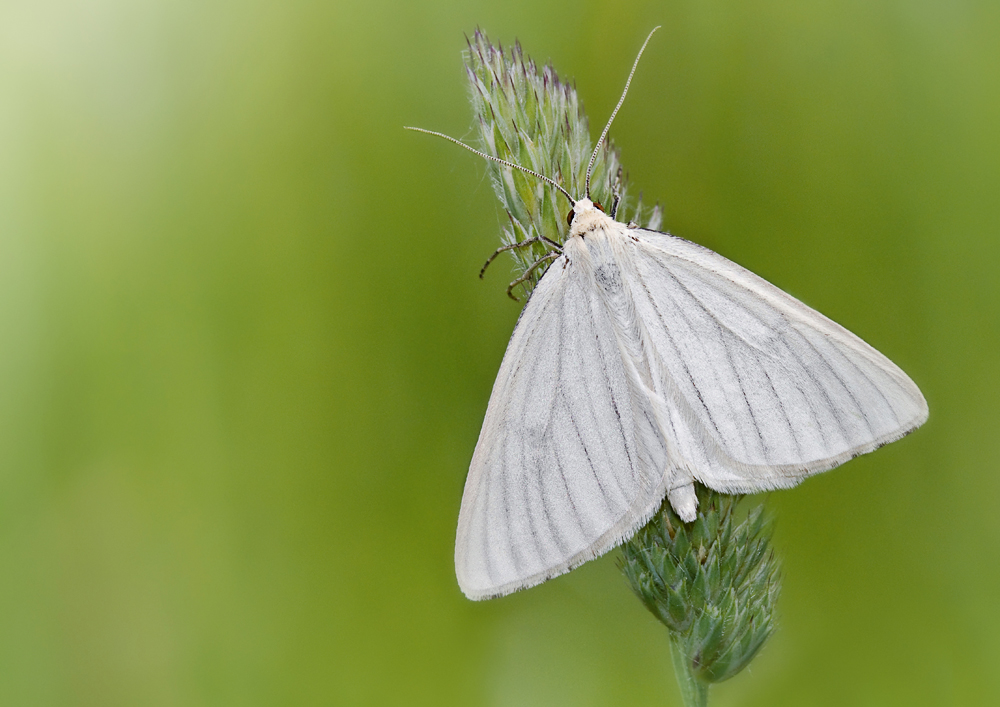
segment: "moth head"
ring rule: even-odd
[[[581,198],[574,202],[573,208],[567,213],[567,224],[571,226],[576,216],[582,214],[595,211],[605,212],[603,206],[598,202],[593,202],[587,198]]]
[[[576,201],[567,216],[567,221],[569,225],[569,237],[583,236],[596,228],[606,227],[606,222],[610,220],[600,203],[594,202],[587,198],[583,198]]]

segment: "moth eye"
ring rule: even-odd
[[[568,213],[566,218],[567,222],[567,223],[571,227],[575,211],[571,209]]]
[[[594,202],[594,206],[603,213],[605,212],[605,211],[602,205],[598,202]]]

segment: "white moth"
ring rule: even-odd
[[[748,493],[788,487],[906,435],[925,421],[929,411],[920,390],[899,367],[852,333],[756,275],[708,249],[669,234],[628,226],[612,219],[589,199],[589,167],[586,198],[574,199],[551,179],[535,174],[561,190],[573,202],[570,235],[537,284],[518,321],[497,376],[465,486],[458,525],[455,559],[459,586],[471,600],[496,597],[543,582],[604,553],[631,537],[658,510],[665,496],[684,522],[696,519],[695,481],[723,493]]]

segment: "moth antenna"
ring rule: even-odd
[[[593,152],[587,169],[585,187],[586,198],[590,199],[590,182],[593,167],[602,145],[606,137],[611,125],[623,103],[627,94],[631,81],[641,57],[646,47],[652,36],[661,26],[656,26],[649,34],[639,51],[625,85],[623,92],[602,133]]]
[[[496,162],[505,166],[525,172],[551,185],[564,194],[570,202],[571,206],[575,204],[575,199],[570,195],[568,191],[552,179],[532,170],[500,158],[487,154],[472,147],[454,138],[442,133],[415,127],[404,126],[405,129],[440,137],[456,144],[486,159]]]

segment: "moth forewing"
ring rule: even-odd
[[[609,550],[634,533],[658,508],[667,490],[663,471],[669,462],[666,442],[656,424],[652,405],[623,356],[613,320],[592,284],[591,273],[584,264],[588,252],[571,249],[551,265],[525,307],[504,356],[470,468],[460,513],[456,547],[456,569],[460,585],[469,598],[480,599],[504,594],[547,580]]]
[[[897,366],[854,334],[752,273],[705,248],[666,234],[640,230],[633,249],[637,272],[633,289],[639,318],[646,326],[663,369],[664,387],[671,391],[672,435],[696,478],[717,491],[744,492],[791,486],[810,474],[825,470],[909,433],[927,419],[927,405],[918,388]]]

